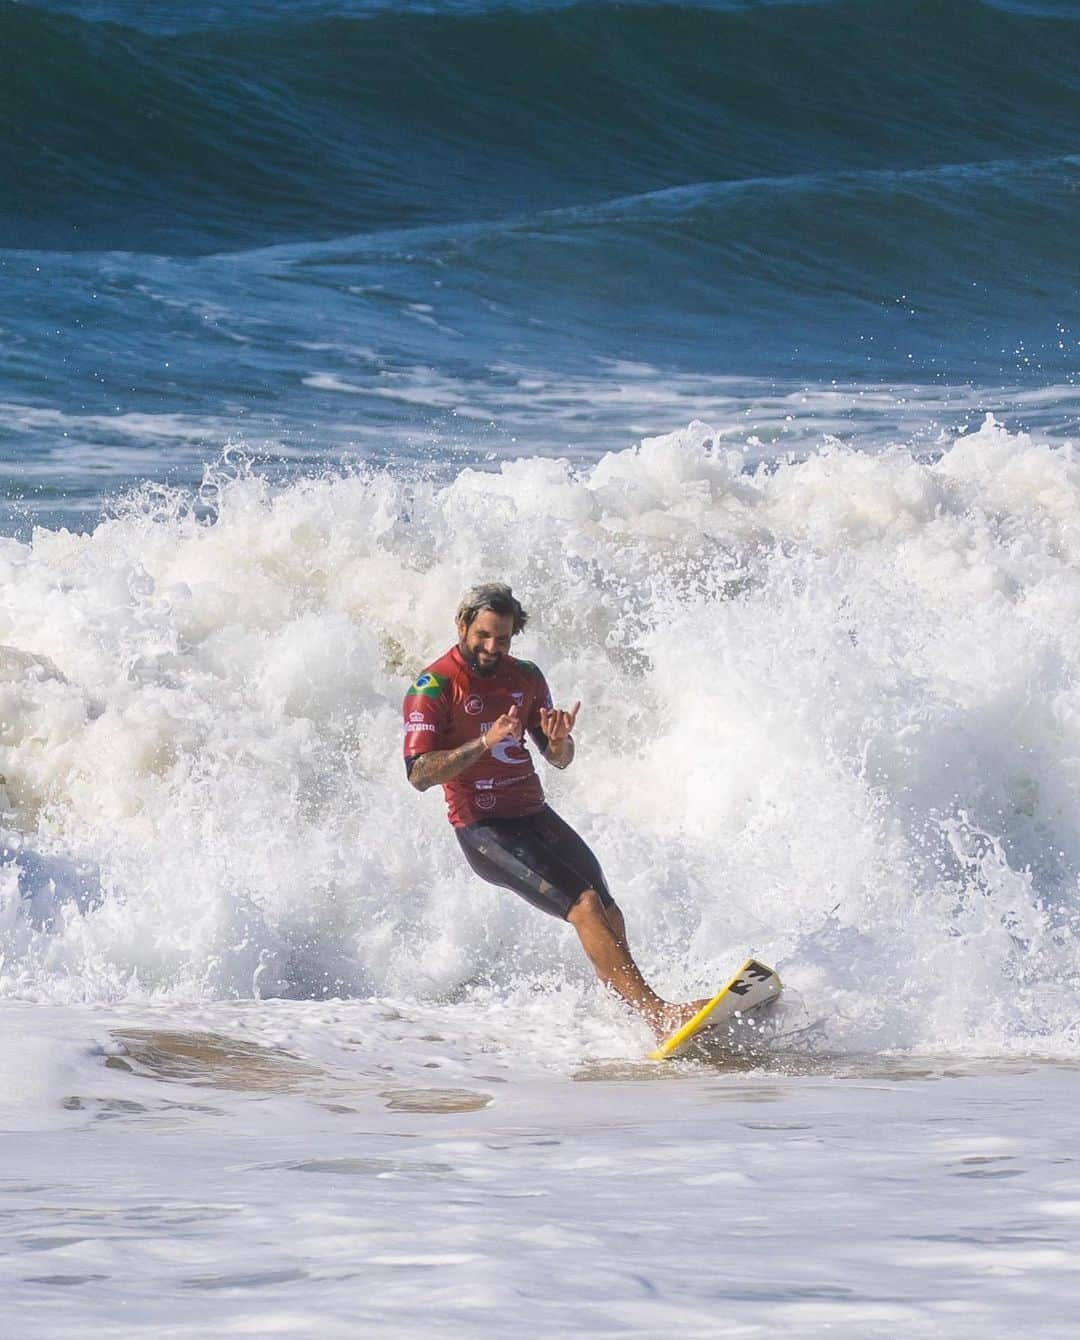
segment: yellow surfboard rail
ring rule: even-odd
[[[775,998],[781,993],[782,984],[776,971],[754,958],[748,958],[712,998],[695,1015],[647,1055],[651,1060],[664,1060],[669,1058],[706,1027],[709,1021],[723,1004],[728,1008],[720,1019],[743,1015]]]

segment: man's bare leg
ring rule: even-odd
[[[602,910],[619,944],[629,953],[629,948],[624,917],[620,908],[613,902]]]
[[[566,917],[576,931],[586,954],[601,980],[644,1016],[659,1040],[668,1036],[695,1014],[705,1001],[676,1004],[664,1001],[646,982],[627,948],[625,925],[621,912],[615,904],[605,909],[598,894],[590,888],[580,896]]]

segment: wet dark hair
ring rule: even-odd
[[[480,584],[471,588],[464,593],[456,612],[456,622],[463,623],[467,629],[483,609],[501,615],[511,615],[513,619],[513,634],[518,634],[524,629],[528,620],[528,615],[514,596],[509,584],[492,582]]]

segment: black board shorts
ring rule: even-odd
[[[470,867],[485,881],[511,889],[539,909],[564,920],[584,890],[594,889],[605,908],[614,904],[597,858],[581,837],[548,806],[534,814],[518,818],[492,818],[454,829]]]

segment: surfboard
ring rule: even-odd
[[[700,1035],[734,1020],[778,997],[783,989],[780,978],[773,969],[753,958],[748,958],[712,998],[686,1023],[662,1042],[648,1057],[654,1060],[670,1059],[684,1052],[692,1041]]]

